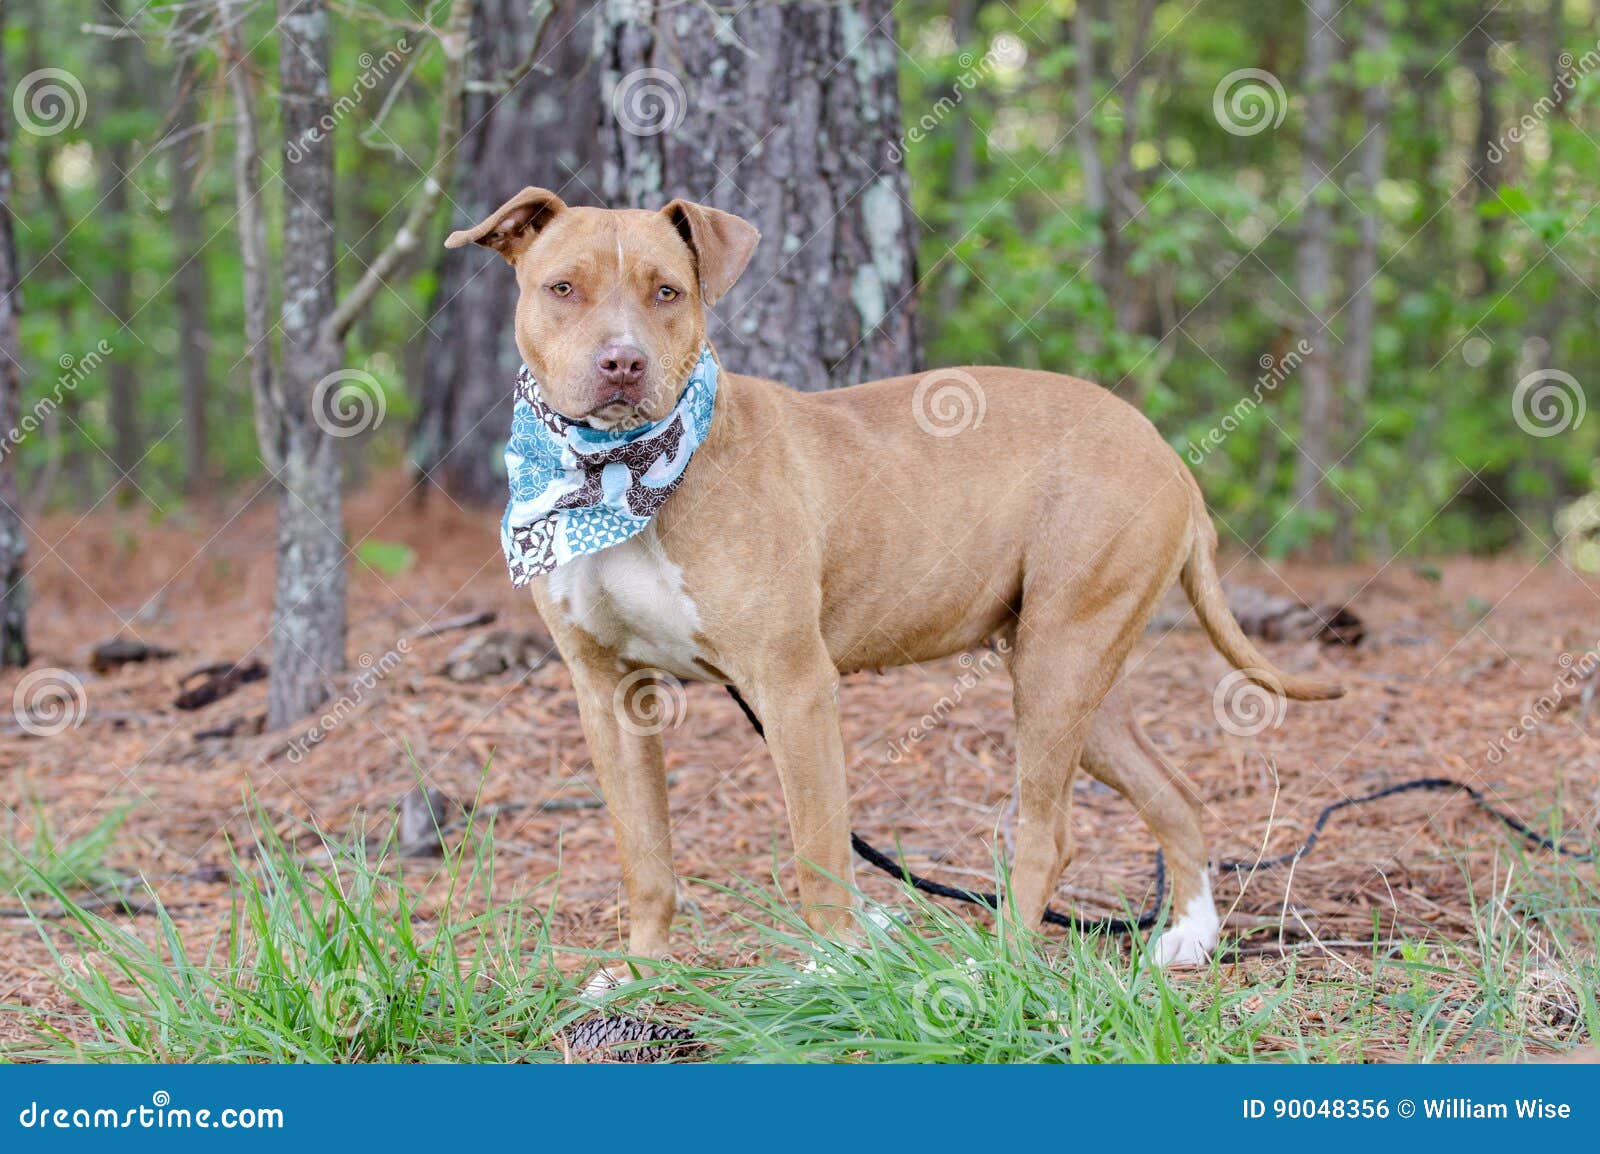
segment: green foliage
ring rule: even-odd
[[[1091,112],[1079,118],[1073,0],[978,1],[971,30],[958,36],[948,4],[911,0],[896,7],[912,200],[922,227],[922,310],[929,363],[1010,363],[1095,378],[1137,402],[1180,450],[1218,424],[1300,334],[1296,238],[1307,198],[1302,169],[1304,7],[1242,0],[1156,5],[1145,57],[1131,58],[1138,5],[1110,5],[1097,33]],[[1493,550],[1549,536],[1555,511],[1590,488],[1600,422],[1585,421],[1554,437],[1530,437],[1513,418],[1513,388],[1532,370],[1558,368],[1587,388],[1595,373],[1592,288],[1600,276],[1600,174],[1593,112],[1600,86],[1592,35],[1569,4],[1557,32],[1569,63],[1554,52],[1542,7],[1362,0],[1341,10],[1335,70],[1334,178],[1311,194],[1334,215],[1331,355],[1340,382],[1360,213],[1379,214],[1371,388],[1341,397],[1330,482],[1349,509],[1351,540],[1371,553]],[[146,455],[136,472],[140,492],[163,506],[184,486],[174,275],[183,261],[171,215],[179,151],[167,137],[179,63],[167,35],[189,10],[156,6],[139,17],[139,102],[117,108],[102,37],[84,35],[68,7],[44,5],[6,33],[14,77],[56,66],[90,82],[85,119],[54,134],[14,132],[18,243],[23,273],[24,409],[58,398],[17,452],[28,503],[88,507],[114,479],[106,360],[133,368]],[[441,55],[410,0],[383,0],[336,11],[330,92],[354,99],[336,125],[338,282],[348,288],[391,234],[433,142]],[[248,411],[227,62],[203,51],[196,60],[195,166],[206,279],[212,466],[226,484],[253,483],[262,473]],[[1297,501],[1302,382],[1292,373],[1195,467],[1226,532],[1273,553],[1300,547],[1334,527]],[[352,336],[347,359],[384,379],[391,419],[353,449],[384,463],[400,459],[437,274],[427,261],[386,290]],[[1109,237],[1090,207],[1080,139],[1092,128],[1108,166],[1129,123],[1126,225],[1111,238],[1136,285],[1140,316],[1123,328],[1090,259]],[[282,212],[271,5],[250,6],[241,35],[260,86],[267,220]],[[1247,136],[1226,132],[1214,111],[1222,80],[1243,68],[1269,72],[1283,88],[1279,119]],[[1352,181],[1365,125],[1359,87],[1382,83],[1390,100],[1384,179],[1370,196]],[[1489,134],[1497,164],[1482,154],[1470,31],[1482,17],[1492,34]],[[113,151],[130,151],[128,214],[117,220],[101,206]],[[134,316],[126,327],[102,305],[108,284],[131,282]],[[405,66],[365,89],[363,74],[405,35]],[[1385,48],[1367,46],[1361,34],[1380,8],[1392,32]],[[1142,83],[1123,79],[1140,62]]]
[[[393,856],[393,841],[378,845],[375,858],[360,835],[343,842],[323,841],[309,858],[258,819],[254,855],[233,858],[234,907],[230,929],[213,942],[193,943],[158,900],[154,940],[147,940],[138,927],[91,912],[52,886],[67,915],[60,923],[36,923],[58,964],[58,981],[71,1006],[64,1018],[46,1017],[36,1022],[36,1046],[15,1056],[98,1061],[428,1061],[493,1062],[554,1060],[553,1033],[582,1011],[554,965],[543,919],[529,925],[520,902],[494,898],[490,831],[469,831],[461,845],[424,870]]]
[[[744,886],[737,892],[762,943],[761,959],[733,969],[675,965],[612,992],[609,1000],[643,1016],[689,1014],[695,1035],[710,1044],[713,1060],[760,1062],[1112,1062],[1361,1061],[1401,1053],[1418,1062],[1513,1057],[1583,1044],[1600,1035],[1595,948],[1600,942],[1600,891],[1582,867],[1563,860],[1526,858],[1517,846],[1501,859],[1512,866],[1490,902],[1474,902],[1475,935],[1462,943],[1433,937],[1388,942],[1377,919],[1369,957],[1260,968],[1214,964],[1208,972],[1166,972],[1148,964],[1138,940],[1130,951],[1101,935],[1044,936],[907,892],[900,910],[866,905],[856,924],[857,941],[843,947],[812,932],[796,907],[765,887]]]
[[[185,489],[176,275],[185,258],[175,229],[173,193],[184,142],[192,145],[206,303],[210,464],[224,484],[258,484],[263,473],[252,422],[232,153],[234,144],[228,62],[205,50],[198,54],[192,89],[197,127],[185,137],[172,132],[181,61],[170,37],[176,27],[205,29],[210,16],[183,7],[143,6],[135,19],[138,105],[117,108],[102,37],[81,32],[82,16],[69,6],[36,5],[23,20],[8,21],[6,40],[13,84],[32,70],[60,67],[78,79],[85,91],[83,122],[42,133],[13,128],[12,149],[23,316],[24,414],[45,400],[38,427],[16,450],[22,491],[32,504],[88,508],[118,478],[109,457],[113,438],[107,391],[110,362],[129,367],[136,381],[140,439],[148,451],[135,473],[141,496],[165,507]],[[332,20],[330,93],[347,104],[335,128],[337,285],[349,289],[397,228],[433,148],[441,56],[434,37],[414,31],[420,13],[413,3],[383,0]],[[433,288],[427,267],[383,291],[347,343],[347,362],[386,380],[412,361]],[[274,247],[283,192],[276,174],[285,162],[278,122],[273,5],[238,5],[245,20],[239,36],[251,51],[245,67],[256,80],[263,153],[262,204]],[[407,409],[402,393],[379,432],[360,446],[380,464],[398,460],[403,452]],[[129,148],[127,216],[116,220],[101,207],[114,144]],[[131,279],[133,315],[124,327],[102,302],[113,280]],[[400,76],[407,78],[379,122],[379,109]]]
[[[570,1024],[597,1011],[689,1025],[698,1039],[697,1060],[740,1062],[1168,1062],[1426,1060],[1525,1056],[1590,1043],[1599,1033],[1600,892],[1584,866],[1510,850],[1487,899],[1471,896],[1475,933],[1459,943],[1429,934],[1393,941],[1376,914],[1370,956],[1213,965],[1208,970],[1167,973],[1147,963],[1142,942],[1073,933],[1047,936],[907,891],[891,908],[866,901],[847,945],[818,936],[776,884],[723,890],[738,900],[738,922],[761,939],[756,959],[730,967],[670,962],[613,990],[596,1007],[558,967],[549,931],[553,883],[542,916],[525,914],[538,894],[495,897],[492,827],[471,827],[437,863],[395,858],[393,840],[281,838],[257,812],[253,852],[232,857],[232,921],[213,941],[192,942],[153,892],[153,921],[102,917],[54,883],[41,888],[65,916],[34,923],[54,958],[64,1008],[24,1011],[30,1040],[9,1046],[0,1059],[110,1061],[553,1061],[561,1057],[557,1036]],[[603,951],[568,951],[611,967],[642,961]],[[705,957],[730,953],[728,935],[701,942]]]
[[[361,562],[387,579],[393,579],[408,570],[415,561],[415,551],[403,543],[367,538],[357,546],[356,555]]]
[[[1530,858],[1519,846],[1501,862],[1505,872],[1487,895],[1479,893],[1467,879],[1476,933],[1466,942],[1443,940],[1401,943],[1397,958],[1385,962],[1409,977],[1408,989],[1388,999],[1393,1007],[1415,1016],[1408,1060],[1432,1062],[1474,1052],[1518,1052],[1531,1043],[1559,1047],[1600,1037],[1600,1003],[1595,996],[1600,973],[1595,950],[1600,941],[1600,891],[1591,875],[1562,861]]]
[[[960,108],[973,130],[964,138],[951,118],[906,150],[914,203],[923,224],[924,309],[931,363],[1024,363],[1097,380],[1137,402],[1180,450],[1213,427],[1257,384],[1263,357],[1281,358],[1301,326],[1295,260],[1304,189],[1301,169],[1303,8],[1240,1],[1157,8],[1131,150],[1133,215],[1119,240],[1152,305],[1136,331],[1115,332],[1112,308],[1089,263],[1104,234],[1088,209],[1074,98],[1073,2],[1038,0],[1015,5],[979,4],[975,33],[958,45],[945,4],[901,5],[901,36],[917,65],[902,70],[905,119],[911,124],[961,84],[963,58],[981,57],[1004,35],[1020,39],[1027,57],[963,90]],[[1469,177],[1485,163],[1474,142],[1477,87],[1464,40],[1483,8],[1451,0],[1419,5],[1382,4],[1392,32],[1385,50],[1364,48],[1361,32],[1376,3],[1351,4],[1341,13],[1334,179],[1319,191],[1335,218],[1332,352],[1339,381],[1352,284],[1346,272],[1361,210],[1380,213],[1373,366],[1368,395],[1344,397],[1331,482],[1351,503],[1355,541],[1375,553],[1502,549],[1532,534],[1548,539],[1555,509],[1588,487],[1599,434],[1591,420],[1548,439],[1527,435],[1513,417],[1513,387],[1532,370],[1553,366],[1589,385],[1597,368],[1591,327],[1600,169],[1587,116],[1600,76],[1575,62],[1576,86],[1555,111],[1540,107],[1553,82],[1545,16],[1493,15],[1494,136],[1502,136],[1527,113],[1538,121],[1525,143],[1505,145],[1497,194],[1482,197]],[[1298,547],[1331,528],[1296,505],[1301,382],[1292,374],[1195,468],[1226,532],[1274,553]],[[1107,166],[1126,119],[1124,74],[1138,5],[1113,5],[1098,32],[1092,125]],[[1212,103],[1223,77],[1246,67],[1272,72],[1286,92],[1281,124],[1234,137],[1220,127]],[[1384,82],[1391,102],[1384,179],[1370,205],[1354,199],[1355,147],[1366,133],[1355,85]],[[1574,25],[1561,42],[1579,57],[1594,41]],[[960,184],[963,139],[974,150],[971,187]]]
[[[1280,1012],[1296,981],[1292,971],[1264,983],[1220,981],[1217,973],[1189,981],[1170,977],[1135,950],[1131,958],[1104,938],[1073,933],[1058,941],[1017,929],[1004,919],[972,918],[910,892],[904,912],[869,905],[856,923],[857,942],[839,946],[809,929],[798,910],[766,889],[748,886],[737,892],[764,944],[762,960],[731,969],[669,965],[659,976],[619,989],[611,997],[642,1013],[689,1012],[695,1036],[709,1043],[717,1060],[749,1062],[879,1062],[994,1063],[1234,1061],[1269,1056],[1262,1035],[1289,1028]]]
[[[29,823],[32,832],[26,840],[16,840],[17,815],[9,813],[7,824],[11,827],[0,841],[0,892],[30,900],[57,891],[100,890],[120,883],[123,875],[106,864],[106,859],[129,810],[121,807],[103,816],[82,836],[62,836],[53,830],[43,806],[36,805]]]

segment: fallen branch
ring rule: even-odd
[[[177,655],[176,651],[135,639],[119,637],[97,644],[91,653],[90,666],[96,673],[106,673],[126,664],[168,659]]]
[[[196,669],[180,681],[180,692],[174,703],[179,710],[190,711],[197,710],[233,693],[242,685],[267,678],[267,668],[259,659],[246,663],[216,663]]]
[[[497,619],[497,612],[493,610],[483,610],[449,618],[436,622],[429,622],[402,635],[408,638],[436,637],[448,632],[493,624]]]
[[[1228,585],[1225,590],[1229,609],[1246,633],[1271,641],[1298,641],[1313,640],[1326,645],[1357,646],[1365,636],[1365,624],[1346,606],[1328,603],[1311,605],[1291,597],[1273,594],[1246,585]]]

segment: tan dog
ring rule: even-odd
[[[572,673],[584,727],[618,840],[631,914],[630,952],[644,958],[664,956],[676,897],[661,739],[628,722],[628,689],[647,670],[735,685],[763,723],[785,796],[807,918],[822,933],[849,933],[852,867],[847,772],[836,703],[840,673],[933,660],[1003,637],[1015,685],[1020,816],[1012,878],[1016,914],[1035,926],[1071,854],[1070,787],[1078,765],[1131,800],[1167,854],[1175,912],[1154,953],[1161,963],[1201,964],[1218,941],[1197,797],[1140,729],[1119,675],[1164,590],[1179,579],[1216,648],[1257,685],[1297,700],[1338,697],[1339,686],[1274,670],[1228,612],[1213,560],[1216,538],[1195,480],[1143,415],[1100,387],[1068,376],[1004,368],[943,370],[942,384],[966,389],[982,417],[954,435],[930,421],[928,378],[901,377],[813,395],[723,371],[710,433],[649,531],[534,580],[534,598]],[[739,278],[759,238],[753,226],[727,213],[678,200],[658,212],[570,208],[548,190],[527,187],[474,229],[453,233],[449,248],[473,242],[493,248],[514,266],[520,290],[514,338],[551,408],[600,428],[625,428],[668,415],[706,338],[705,310]]]

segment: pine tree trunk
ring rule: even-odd
[[[131,146],[123,127],[113,126],[100,171],[102,196],[96,215],[106,226],[107,277],[103,288],[104,304],[118,325],[125,326],[132,314],[132,240],[127,174],[131,167]],[[136,365],[130,348],[107,360],[111,458],[119,473],[112,485],[127,499],[133,491],[133,474],[143,453],[137,403]],[[138,39],[131,37],[106,38],[103,49],[111,106],[102,116],[112,122],[119,110],[132,110],[139,102],[134,70],[141,68]],[[102,0],[103,18],[115,28],[123,25],[121,10],[126,0]],[[127,339],[121,331],[112,338],[112,344],[121,347]]]
[[[523,74],[509,92],[469,91],[454,190],[454,227],[470,227],[528,183],[548,187],[570,204],[598,204],[599,78],[593,59],[595,6],[587,0],[566,0],[553,9],[521,0],[482,0],[473,12],[471,78],[477,86],[490,85],[527,61],[537,45],[537,69]],[[461,500],[504,499],[505,485],[502,452],[510,420],[511,386],[521,361],[511,336],[517,289],[506,271],[456,252],[440,258],[438,285],[427,333],[413,452],[416,467]]]
[[[1490,54],[1496,42],[1490,21],[1498,5],[1485,1],[1481,6],[1479,18],[1467,35],[1463,47],[1463,61],[1474,76],[1477,84],[1476,111],[1473,151],[1468,159],[1473,177],[1473,199],[1476,204],[1492,200],[1497,196],[1501,178],[1500,164],[1494,159],[1499,153],[1495,143],[1498,131],[1497,96],[1498,77],[1491,63]],[[1499,280],[1499,243],[1501,216],[1477,216],[1478,231],[1477,256],[1482,294],[1493,297]],[[1497,368],[1507,367],[1502,359]]]
[[[890,0],[841,4],[819,0],[742,6],[730,17],[672,0],[614,0],[606,5],[602,91],[605,197],[612,206],[656,208],[680,196],[740,215],[760,229],[764,237],[742,279],[713,313],[710,336],[728,366],[808,391],[911,371],[920,363],[913,292],[916,280],[915,235],[903,164],[896,50]]]
[[[0,667],[25,665],[30,658],[26,639],[25,592],[23,581],[26,534],[20,517],[14,457],[9,443],[0,442]],[[12,175],[10,161],[10,116],[0,116],[0,430],[14,430],[19,426],[21,382],[19,368],[17,260],[12,223]],[[10,93],[7,69],[0,53],[0,93]],[[0,43],[5,40],[5,4],[0,2]]]
[[[951,154],[946,188],[951,202],[957,205],[965,204],[977,179],[977,135],[975,121],[979,111],[974,105],[980,98],[977,89],[965,94],[966,109],[951,121]],[[973,57],[982,56],[982,42],[977,35],[976,23],[978,0],[954,0],[950,6],[952,35],[959,51],[973,50]],[[945,318],[955,315],[961,306],[961,285],[952,268],[940,279],[937,295],[937,325]],[[946,230],[945,243],[952,248],[961,240],[966,227],[959,216],[953,216]],[[929,333],[929,340],[937,340],[936,336]]]
[[[1304,337],[1313,349],[1299,367],[1302,400],[1296,494],[1303,510],[1313,515],[1325,507],[1323,472],[1332,464],[1331,448],[1336,409],[1329,333],[1325,329],[1331,276],[1330,255],[1331,214],[1323,187],[1334,122],[1334,101],[1329,77],[1335,49],[1335,32],[1328,26],[1337,14],[1337,0],[1308,0],[1306,13],[1305,118],[1303,134],[1303,176],[1305,200],[1298,244],[1298,293],[1306,309]]]
[[[324,323],[334,310],[333,141],[319,125],[330,110],[327,64],[329,29],[325,0],[280,0],[280,99],[286,152],[280,178],[284,182],[281,333],[283,409],[279,414],[281,459],[277,562],[267,726],[275,729],[311,712],[328,698],[331,676],[343,669],[346,637],[345,572],[338,443],[312,419],[312,396],[317,384],[341,366],[340,350],[327,334]]]
[[[209,329],[207,315],[209,295],[201,215],[195,197],[200,161],[195,115],[198,77],[193,56],[187,56],[178,69],[174,137],[171,224],[179,267],[173,279],[179,338],[178,354],[184,430],[186,488],[191,497],[208,494],[211,479],[208,458],[209,431],[207,418]]]
[[[1379,210],[1376,201],[1377,187],[1383,178],[1390,102],[1385,81],[1378,81],[1362,90],[1361,99],[1365,136],[1360,146],[1357,193],[1361,209],[1357,241],[1350,267],[1351,292],[1344,349],[1344,372],[1346,393],[1352,410],[1358,413],[1364,409],[1370,382],[1376,308],[1375,283],[1378,273]],[[1372,3],[1359,13],[1364,22],[1362,49],[1379,57],[1387,51],[1389,36],[1382,3]],[[1334,545],[1336,559],[1350,561],[1354,550],[1354,509],[1346,502],[1340,502]]]

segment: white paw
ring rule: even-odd
[[[608,969],[602,968],[595,973],[585,985],[580,996],[582,1000],[592,1002],[602,1002],[609,993],[621,984],[621,980]]]
[[[1190,901],[1177,921],[1152,943],[1152,955],[1156,964],[1163,967],[1188,968],[1206,966],[1219,941],[1220,925],[1208,881],[1202,893]]]
[[[904,919],[881,905],[874,903],[863,906],[860,916],[878,930],[886,932],[893,932],[901,928],[901,924]]]

